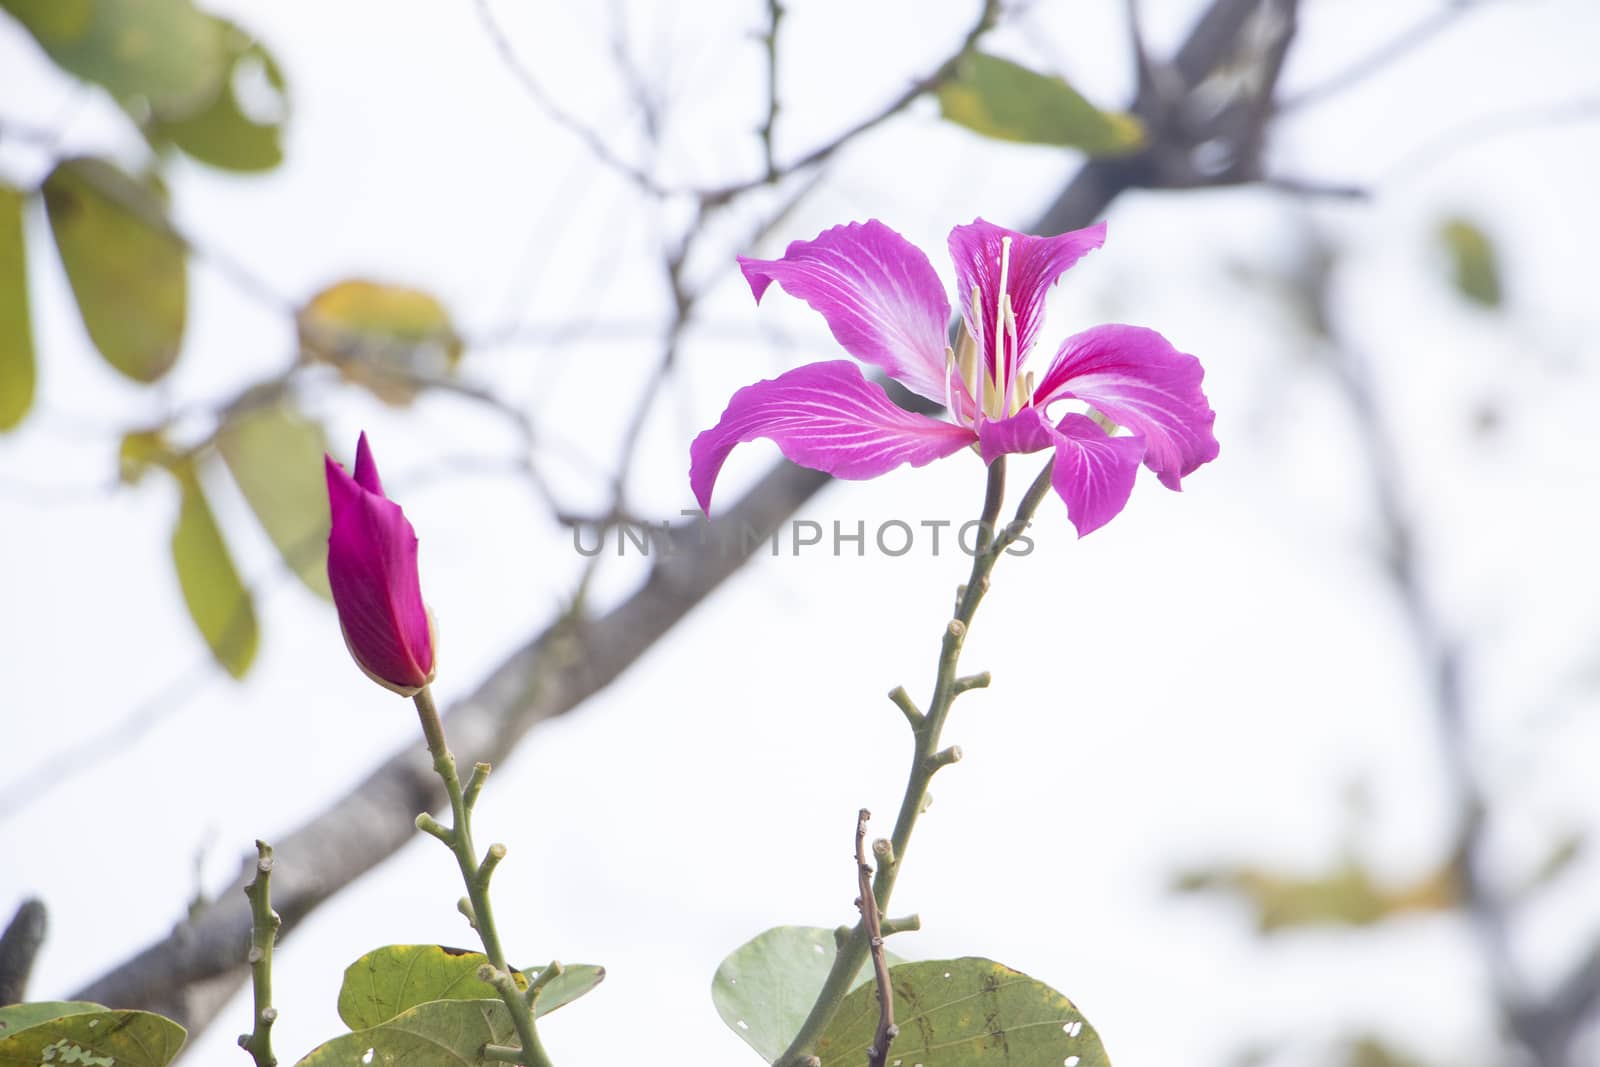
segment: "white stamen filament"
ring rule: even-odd
[[[962,367],[963,383],[967,386],[975,404],[974,419],[984,412],[984,397],[981,384],[986,374],[981,366],[982,358],[982,337],[972,339],[975,342],[970,350],[972,357],[969,365]],[[974,285],[971,291],[972,321],[983,329],[981,295],[978,287]]]
[[[1008,337],[1015,339],[1014,316],[1011,312],[1008,289],[1009,269],[1009,255],[1013,238],[1006,236],[1001,240],[1000,274],[997,298],[996,319],[994,326],[994,363],[992,383],[994,387],[994,404],[982,403],[983,409],[993,417],[1002,417],[1009,406],[1009,384],[1006,372],[1006,341]],[[1008,331],[1007,324],[1012,324],[1012,329]]]

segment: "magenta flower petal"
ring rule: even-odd
[[[354,479],[357,485],[369,492],[386,497],[366,436],[363,431],[359,436],[354,471]]]
[[[979,218],[970,224],[953,228],[947,243],[956,268],[959,302],[968,330],[979,343],[987,367],[993,372],[996,355],[994,338],[998,307],[1003,239],[1011,238],[1006,289],[1017,321],[1017,348],[1005,350],[1005,380],[1009,381],[1036,340],[1048,289],[1081,257],[1105,243],[1106,223],[1052,237],[1038,237],[1004,229]],[[971,294],[974,287],[979,292],[982,320],[974,323]]]
[[[1215,416],[1201,388],[1204,370],[1196,357],[1177,351],[1164,337],[1150,329],[1124,325],[1105,325],[1085,331],[1065,341],[1035,393],[1035,406],[1044,407],[1059,399],[1072,397],[1085,401],[1117,424],[1128,427],[1146,439],[1144,461],[1168,488],[1179,491],[1181,478],[1217,456],[1220,449],[1212,431]]]
[[[1055,432],[1037,408],[1023,408],[1013,417],[999,420],[986,420],[977,427],[980,453],[985,465],[1002,455],[1033,453],[1055,445]]]
[[[1094,531],[1121,512],[1129,497],[1148,444],[1138,436],[1108,436],[1097,423],[1085,416],[1073,413],[1065,416],[1054,430],[1056,448],[1051,478],[1053,488],[1066,504],[1069,518],[1081,538]]]
[[[1058,426],[1051,426],[1039,407],[1025,408],[1009,419],[984,422],[978,429],[981,453],[986,464],[1005,454],[1037,452],[1047,447],[1056,448],[1051,477],[1052,485],[1065,504],[1080,537],[1098,529],[1122,510],[1131,492],[1147,444],[1140,436],[1110,436],[1090,418],[1074,413],[1066,415]]]
[[[417,538],[401,507],[367,486],[380,484],[376,468],[362,436],[354,478],[330,457],[324,460],[332,520],[329,539],[328,574],[338,617],[351,653],[359,666],[376,681],[407,696],[430,683],[435,669],[431,626],[421,596],[417,562]]]
[[[920,466],[958,451],[975,440],[971,430],[902,409],[891,402],[881,386],[866,380],[856,365],[843,359],[803,366],[736,391],[717,425],[699,434],[691,445],[690,482],[698,503],[708,513],[713,485],[726,459],[736,445],[763,437],[774,441],[790,461],[845,479],[870,479],[907,463]]]
[[[878,367],[916,393],[943,404],[947,397],[947,329],[950,313],[946,291],[924,253],[884,223],[873,220],[830,228],[812,241],[791,242],[781,260],[761,260],[739,257],[740,266],[758,302],[772,281],[822,314],[837,341],[855,358]]]

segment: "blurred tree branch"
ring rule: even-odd
[[[1425,536],[1406,503],[1400,447],[1379,400],[1370,363],[1340,331],[1329,304],[1328,256],[1318,256],[1321,269],[1313,282],[1321,322],[1328,325],[1333,374],[1357,425],[1383,543],[1383,563],[1409,629],[1439,735],[1444,768],[1458,822],[1447,868],[1456,880],[1456,893],[1477,941],[1502,1022],[1509,1036],[1541,1067],[1578,1067],[1576,1040],[1600,1007],[1600,939],[1564,981],[1548,994],[1538,995],[1519,965],[1512,941],[1515,899],[1496,884],[1486,857],[1492,805],[1472,760],[1473,718],[1463,682],[1470,652],[1437,605],[1424,572]]]

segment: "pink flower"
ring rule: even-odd
[[[337,614],[348,648],[359,667],[374,681],[402,695],[411,696],[430,683],[435,671],[432,623],[421,598],[417,559],[417,536],[399,506],[386,497],[364,432],[358,442],[354,478],[329,456],[325,463],[331,518],[327,569]]]
[[[945,343],[950,311],[945,289],[925,254],[878,220],[833,227],[811,242],[793,242],[779,260],[738,260],[758,302],[773,281],[820,312],[845,351],[949,410],[949,422],[906,411],[847,359],[811,364],[737,391],[716,426],[700,434],[691,445],[690,486],[707,513],[716,476],[736,444],[767,437],[793,462],[846,479],[870,479],[907,463],[919,466],[974,445],[986,464],[1001,455],[1055,449],[1052,482],[1080,536],[1095,530],[1123,510],[1141,461],[1171,490],[1180,490],[1180,479],[1219,454],[1200,363],[1148,328],[1104,324],[1066,339],[1038,381],[1023,365],[1038,336],[1046,292],[1075,261],[1104,242],[1105,224],[1052,237],[1034,237],[979,221],[952,229],[948,242],[963,300],[964,332],[954,353]],[[1077,400],[1086,410],[1051,413],[1067,400]]]

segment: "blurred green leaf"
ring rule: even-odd
[[[356,279],[334,284],[315,295],[297,315],[302,347],[310,358],[333,364],[347,380],[364,387],[384,402],[399,406],[411,403],[419,389],[418,381],[450,374],[462,358],[464,347],[443,304],[431,294],[415,288]]]
[[[106,1011],[103,1006],[88,1002],[33,1002],[0,1007],[0,1036],[9,1036],[29,1027],[58,1018],[87,1012]]]
[[[198,11],[190,0],[0,0],[0,6],[24,25],[54,62],[73,75],[102,85],[121,101],[142,97],[154,109],[173,116],[187,115],[212,100],[225,72],[221,24]]]
[[[181,462],[181,457],[160,430],[132,431],[123,437],[119,450],[119,481],[129,485],[137,484],[150,469],[157,467],[169,470]]]
[[[474,1000],[437,1000],[421,1003],[379,1024],[327,1041],[300,1060],[296,1067],[349,1067],[360,1064],[424,1067],[481,1067],[480,1050],[487,1044],[518,1044],[514,1026],[505,1005],[499,1000],[478,999]]]
[[[238,172],[257,172],[275,169],[283,160],[283,130],[287,112],[285,79],[280,67],[270,53],[232,23],[220,23],[227,59],[227,70],[210,102],[192,113],[169,120],[158,110],[145,128],[153,143],[169,141],[192,157],[211,166]]]
[[[969,958],[901,964],[889,970],[898,1034],[890,1049],[890,1061],[932,1067],[971,1067],[1068,1064],[1072,1067],[1108,1067],[1109,1060],[1096,1033],[1068,998],[1026,975],[987,959]],[[857,1067],[864,1062],[880,1019],[876,985],[866,984],[848,995],[814,1050],[825,1067]]]
[[[183,1027],[161,1016],[141,1011],[116,1011],[102,1009],[72,1013],[27,1027],[0,1039],[0,1067],[32,1067],[79,1064],[94,1067],[161,1067],[175,1059],[187,1035]]]
[[[777,1059],[800,1029],[826,979],[837,953],[834,932],[823,928],[786,926],[769,929],[742,945],[723,960],[712,979],[712,997],[722,1021],[770,1063]],[[865,964],[856,981],[857,986],[871,979],[871,964]],[[892,963],[901,962],[892,952],[887,954]]]
[[[1480,306],[1492,309],[1501,306],[1503,299],[1501,273],[1495,248],[1487,233],[1475,223],[1463,217],[1450,217],[1440,224],[1439,237],[1449,257],[1452,283],[1463,297]]]
[[[1060,78],[1042,75],[1010,61],[975,51],[960,60],[954,77],[942,83],[937,90],[943,118],[992,139],[1079,149],[1093,156],[1123,155],[1140,149],[1146,140],[1143,125],[1129,113],[1101,111]]]
[[[254,659],[260,639],[253,598],[238,573],[193,467],[184,466],[173,469],[181,489],[180,513],[170,542],[177,574],[189,613],[218,663],[236,679],[244,676]]]
[[[479,969],[489,961],[482,953],[433,945],[391,945],[367,953],[346,969],[338,1000],[339,1017],[354,1031],[366,1030],[385,1023],[422,1004],[435,1001],[471,1001],[494,1000],[498,995],[494,987],[476,977]],[[536,1017],[544,1016],[588,993],[605,978],[605,969],[592,965],[565,965],[562,972],[542,988],[534,1005]],[[538,972],[534,969],[520,974],[518,983],[523,989]]]
[[[1395,1048],[1376,1036],[1365,1035],[1349,1043],[1345,1050],[1347,1067],[1426,1067],[1421,1061],[1410,1055]]]
[[[1381,885],[1363,865],[1348,860],[1323,875],[1307,878],[1248,866],[1199,869],[1181,874],[1175,886],[1181,891],[1226,890],[1243,898],[1254,912],[1259,931],[1267,933],[1290,927],[1318,924],[1369,925],[1405,912],[1449,910],[1459,904],[1458,880],[1453,863],[1447,863],[1408,884],[1395,887]]]
[[[78,158],[59,163],[42,186],[52,230],[85,327],[98,350],[111,365],[132,379],[149,384],[170,370],[181,348],[187,305],[186,253],[165,230],[165,207],[155,193],[102,159]]]
[[[231,415],[219,430],[216,440],[218,449],[248,503],[287,565],[314,594],[331,600],[326,571],[327,540],[330,521],[324,470],[327,441],[322,426],[282,403],[245,406]]]
[[[0,185],[0,433],[19,424],[31,407],[36,386],[35,354],[31,327],[23,223],[24,196],[17,190]]]

